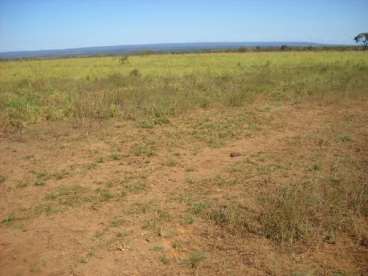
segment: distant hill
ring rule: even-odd
[[[67,49],[50,50],[28,51],[0,52],[0,59],[7,59],[30,58],[45,58],[62,57],[85,56],[108,55],[116,55],[131,54],[147,52],[175,52],[179,53],[203,51],[208,50],[235,49],[242,48],[266,47],[268,48],[277,47],[281,47],[282,45],[286,45],[290,47],[305,47],[312,46],[310,47],[325,46],[322,44],[303,42],[213,42],[209,43],[179,43],[157,44],[133,45],[108,46],[98,47],[91,47]]]

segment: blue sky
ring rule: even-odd
[[[352,43],[353,36],[360,32],[368,32],[368,0],[241,0],[150,0],[11,0],[0,0],[0,51],[34,50],[43,49],[58,49],[91,46],[178,42],[255,41],[303,41],[327,43]]]

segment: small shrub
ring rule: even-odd
[[[122,65],[127,64],[129,60],[129,56],[124,55],[126,56],[121,56],[119,59],[119,64]]]
[[[160,257],[161,264],[162,262],[165,266],[166,265],[170,263],[170,261],[165,255],[163,255],[161,256]]]
[[[207,254],[203,252],[199,251],[195,251],[191,253],[187,259],[183,260],[183,262],[182,263],[194,269],[198,267],[200,263],[206,259],[207,258]]]
[[[196,203],[192,204],[191,208],[191,212],[195,215],[199,215],[203,213],[203,211],[207,209],[208,207],[209,209],[209,205],[207,203],[201,202]]]
[[[110,157],[112,159],[110,160],[116,161],[121,160],[122,156],[118,153],[112,153]]]
[[[184,224],[190,225],[194,223],[194,219],[192,215],[188,214],[186,215],[185,215],[183,220]]]
[[[147,142],[142,142],[144,143],[136,144],[131,148],[132,155],[133,153],[136,157],[137,156],[151,157],[155,155],[155,149],[156,149],[153,143]]]
[[[135,78],[137,78],[141,76],[141,74],[139,70],[137,69],[132,69],[134,70],[130,71],[129,76]]]

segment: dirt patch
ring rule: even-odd
[[[0,144],[0,216],[0,272],[4,275],[242,275],[288,275],[294,273],[308,274],[367,273],[368,251],[363,245],[368,226],[366,218],[362,217],[358,237],[340,228],[332,240],[310,239],[298,241],[291,246],[281,245],[263,234],[254,218],[263,210],[258,198],[290,184],[337,176],[333,172],[334,166],[348,166],[350,180],[365,181],[368,151],[367,105],[363,102],[345,105],[314,106],[310,105],[276,106],[267,111],[252,111],[236,108],[226,114],[220,129],[210,118],[220,112],[216,109],[204,111],[174,120],[169,124],[144,130],[131,123],[109,122],[105,126],[75,129],[65,124],[35,127],[22,134],[21,139],[2,134]],[[240,232],[238,217],[250,221]]]

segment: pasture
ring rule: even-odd
[[[308,51],[185,54],[4,61],[0,62],[0,275],[365,275],[368,271],[368,56],[364,51]]]

